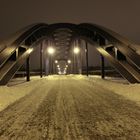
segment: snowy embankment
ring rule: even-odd
[[[95,82],[103,87],[108,89],[116,93],[125,97],[125,98],[135,102],[140,106],[140,84],[130,84],[125,80],[121,78],[114,78],[106,77],[104,80],[99,77],[101,76],[89,76],[89,80],[94,83]]]
[[[37,85],[39,85],[36,83],[40,81],[39,79],[41,78],[37,77],[33,77],[30,82],[26,82],[26,80],[24,79],[18,78],[13,81],[12,81],[7,85],[9,86],[0,86],[0,111],[1,111],[9,105],[19,99],[30,93],[33,88]]]

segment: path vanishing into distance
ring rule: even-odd
[[[40,80],[33,87],[30,93],[15,102],[9,106],[4,110],[0,112],[0,140],[140,140],[140,107],[135,104],[134,102],[124,98],[124,97],[115,93],[110,90],[106,89],[94,82],[89,81],[81,76],[53,76],[50,78],[44,78]]]

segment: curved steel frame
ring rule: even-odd
[[[116,69],[119,73],[131,83],[139,83],[140,81],[140,75],[139,71],[140,65],[140,55],[136,53],[135,49],[133,47],[134,44],[124,38],[118,34],[104,27],[98,25],[87,23],[83,23],[78,25],[69,23],[61,23],[53,24],[49,25],[44,23],[41,23],[37,24],[31,25],[23,29],[17,33],[10,39],[4,42],[6,43],[1,44],[0,53],[0,84],[7,84],[10,79],[12,78],[15,73],[23,64],[27,59],[31,53],[30,49],[32,48],[33,50],[33,44],[37,42],[45,37],[51,36],[56,30],[62,28],[66,28],[72,31],[74,36],[76,36],[80,38],[84,38],[87,41],[94,45],[95,48],[101,53],[102,57],[105,57]],[[110,45],[106,45],[106,40],[107,40],[112,44]],[[15,57],[15,59],[12,58]],[[18,51],[18,56],[17,54]]]

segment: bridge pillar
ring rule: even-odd
[[[26,61],[26,81],[30,81],[30,57],[28,57]]]
[[[105,65],[104,58],[101,54],[101,78],[104,79],[105,77],[105,67],[104,69]],[[105,44],[105,39],[104,38],[100,36],[99,39],[99,44],[100,46],[104,46]]]
[[[53,73],[53,56],[51,55],[49,55],[49,75],[52,75]]]
[[[41,42],[40,49],[40,76],[42,79],[43,75],[43,42]]]
[[[85,51],[86,55],[86,76],[90,75],[89,74],[89,70],[88,57],[88,44],[85,40],[85,45],[86,47]]]
[[[74,58],[76,58],[74,53],[72,53],[72,58],[73,66],[72,64],[73,69],[72,67],[73,74],[76,74],[76,59]],[[73,51],[74,50],[75,42],[74,40],[74,43],[72,47]]]
[[[104,63],[104,58],[101,54],[101,78],[104,79],[105,78],[105,74]]]

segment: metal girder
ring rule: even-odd
[[[77,25],[76,24],[66,23],[60,23],[48,25],[43,23],[39,24],[36,24],[23,29],[17,34],[9,41],[5,41],[5,43],[1,45],[3,46],[0,52],[0,84],[5,84],[12,78],[15,73],[22,65],[26,60],[32,52],[30,49],[31,46],[40,40],[45,37],[53,36],[55,38],[59,37],[55,43],[59,42],[63,43],[59,47],[60,49],[65,47],[68,38],[69,42],[70,46],[71,45],[72,39],[73,36],[81,38],[83,38],[90,43],[94,44],[96,41],[98,44],[98,39],[101,37],[109,41],[118,51],[118,55],[124,55],[126,59],[122,61],[119,56],[115,58],[112,54],[114,50],[113,49],[109,51],[102,46],[98,47],[94,46],[119,72],[122,76],[126,78],[129,82],[133,83],[140,82],[140,70],[139,72],[140,66],[140,55],[138,54],[137,53],[133,47],[135,45],[130,42],[130,41],[125,39],[121,36],[114,32],[101,26],[93,24],[85,23]],[[16,51],[21,45],[25,45],[27,46],[25,51],[19,55],[18,56],[14,55]],[[61,38],[61,36],[67,36],[66,38],[64,37]],[[16,60],[12,58],[16,56]],[[64,55],[64,57],[69,57],[66,55]],[[67,44],[66,49],[68,46]],[[3,70],[6,69],[6,71]]]

